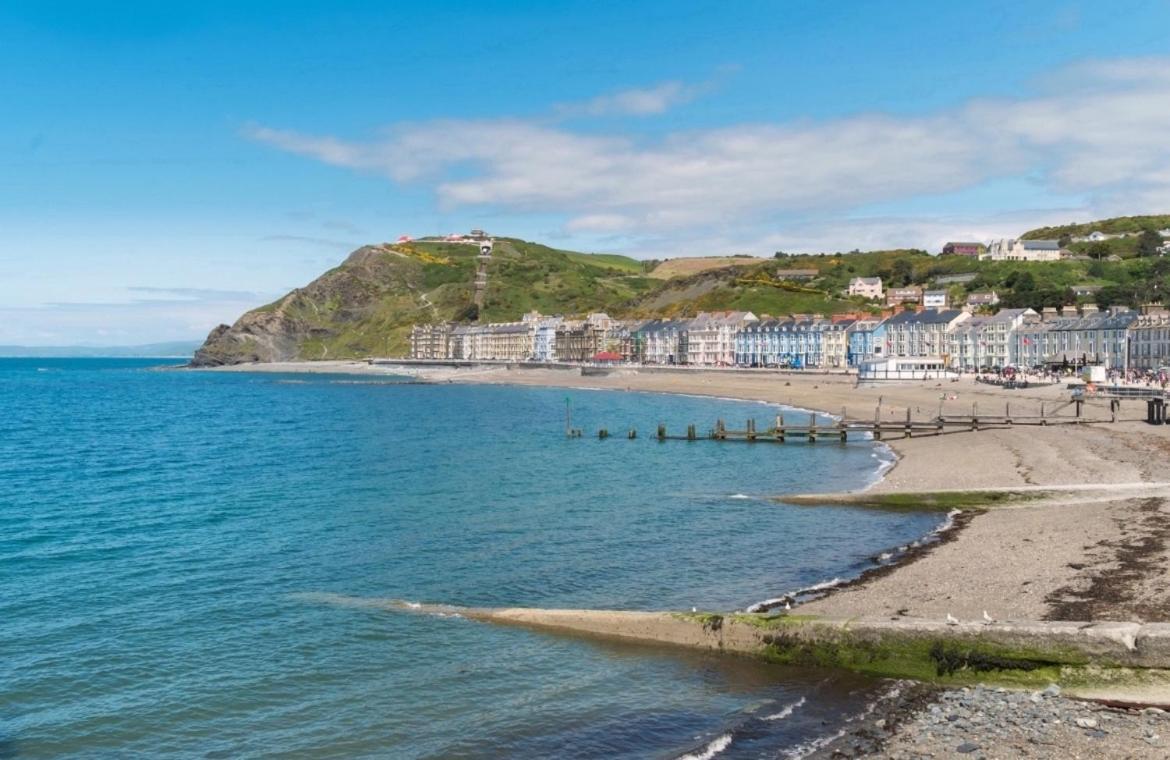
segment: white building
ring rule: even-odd
[[[949,297],[946,290],[928,290],[923,292],[923,307],[929,309],[946,309],[949,305]]]
[[[693,365],[724,366],[734,365],[736,361],[736,334],[746,323],[759,321],[757,317],[750,312],[734,311],[736,312],[702,312],[687,325],[686,340],[687,363]]]
[[[864,382],[932,379],[954,376],[946,367],[942,357],[883,357],[862,360],[858,365],[858,380]]]
[[[884,323],[887,350],[885,355],[895,357],[940,357],[948,351],[948,336],[958,324],[971,317],[968,312],[955,310],[927,310],[920,312],[903,311],[888,318]]]
[[[976,371],[984,367],[999,369],[1017,364],[1014,336],[1017,329],[1028,320],[1035,320],[1040,317],[1034,310],[1026,309],[1005,309],[992,316],[973,317],[957,325],[948,336],[949,367],[965,371]]]
[[[986,252],[979,256],[979,260],[1002,261],[1058,261],[1061,257],[1061,248],[1058,240],[1034,240],[1001,239],[990,242]]]
[[[850,280],[848,288],[848,295],[853,296],[860,296],[869,299],[880,299],[884,296],[883,283],[881,277],[855,277]]]

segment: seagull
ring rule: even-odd
[[[994,618],[991,617],[985,609],[983,612],[983,619],[986,624],[990,624],[994,622]]]
[[[697,608],[693,606],[692,609],[692,613],[696,613],[697,612]]]
[[[946,621],[948,625],[958,625],[960,621],[948,612],[946,616]]]
[[[785,604],[784,608],[786,611],[790,611],[791,607],[790,603],[786,601]]]

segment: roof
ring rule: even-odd
[[[924,293],[925,296],[935,296],[939,295],[946,296],[948,291],[939,289],[940,290],[926,290]]]
[[[971,272],[973,273],[964,273],[948,275],[936,276],[935,281],[940,284],[966,283],[975,279],[978,275],[978,273]]]
[[[948,324],[965,313],[959,310],[927,310],[929,311],[916,312],[904,311],[894,315],[886,320],[886,324],[893,326],[899,325],[922,324]]]
[[[1024,250],[1060,250],[1060,245],[1058,240],[1022,240]]]
[[[882,281],[880,277],[855,277],[850,281],[851,283],[858,282],[871,285],[881,285]]]

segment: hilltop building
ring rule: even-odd
[[[1036,261],[1040,262],[1059,261],[1062,256],[1062,250],[1058,240],[1034,240],[1000,239],[991,242],[986,251],[978,256],[979,260],[1000,261]]]
[[[993,290],[988,292],[975,292],[968,294],[966,301],[966,306],[973,309],[977,308],[992,307],[998,304],[1000,300],[998,294]]]
[[[929,309],[943,309],[949,307],[949,296],[947,290],[928,290],[923,293],[923,307]]]
[[[912,286],[911,287],[891,288],[887,291],[886,298],[886,302],[888,306],[896,306],[908,303],[915,304],[919,304],[922,302],[923,292],[922,287]]]
[[[851,296],[860,296],[869,299],[881,299],[884,294],[882,279],[879,277],[853,277],[849,283],[847,293]]]
[[[951,255],[971,257],[978,257],[985,252],[986,248],[983,243],[975,242],[948,242],[942,248],[941,255]]]

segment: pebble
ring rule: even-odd
[[[1077,718],[1075,722],[1078,727],[1089,729],[1098,727],[1098,722],[1091,718]]]
[[[970,742],[964,742],[956,747],[956,751],[959,753],[967,754],[975,752],[980,749],[980,745]]]

